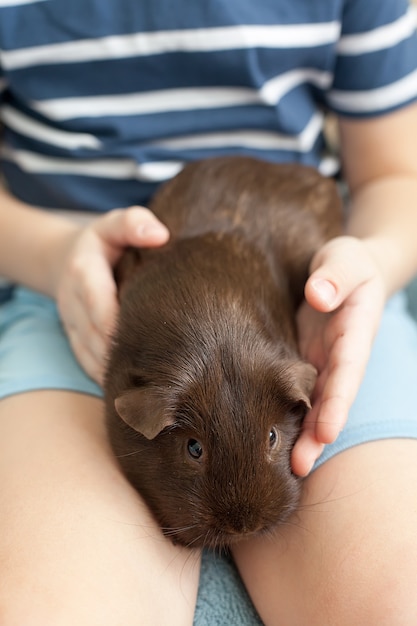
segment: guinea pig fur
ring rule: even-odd
[[[252,534],[266,531],[287,520],[299,502],[301,480],[291,473],[290,454],[309,406],[316,378],[315,368],[299,358],[295,314],[301,300],[312,256],[327,240],[342,233],[341,205],[335,184],[307,166],[268,163],[248,157],[221,157],[192,163],[158,191],[149,207],[171,231],[170,241],[160,249],[128,249],[117,268],[120,300],[120,316],[110,352],[105,384],[106,421],[110,442],[125,474],[144,499],[164,533],[175,542],[191,547],[222,547]]]

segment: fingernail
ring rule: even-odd
[[[309,465],[307,470],[305,476],[308,476],[312,471],[314,467],[315,463],[315,461],[312,461]]]
[[[309,462],[305,462],[303,468],[302,466],[302,470],[301,467],[298,475],[303,478],[308,476],[310,473],[314,465],[314,461],[307,461]]]
[[[148,239],[152,239],[165,240],[169,235],[169,233],[165,226],[161,224],[156,224],[153,223],[149,224],[144,224],[140,225],[137,229],[137,233],[140,238]]]
[[[329,281],[324,279],[316,279],[312,285],[314,289],[319,296],[321,300],[329,306],[333,305],[336,299],[337,293],[335,286]]]

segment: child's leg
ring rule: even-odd
[[[286,526],[278,530],[274,536],[241,543],[234,551],[235,559],[254,602],[267,626],[415,626],[417,622],[417,440],[402,439],[378,441],[354,447],[330,459],[306,480],[303,500],[299,511]]]
[[[0,402],[0,621],[3,626],[60,626],[173,625],[184,626],[192,624],[197,591],[200,558],[198,553],[176,548],[162,537],[142,502],[121,474],[106,442],[101,401],[90,396],[61,391],[37,391],[9,397]]]

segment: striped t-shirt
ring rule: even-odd
[[[414,11],[402,0],[0,0],[0,106],[3,129],[0,157],[1,170],[12,192],[25,202],[44,207],[98,211],[147,202],[156,185],[177,173],[187,161],[222,154],[247,154],[274,161],[299,161],[330,172],[323,137],[323,118],[327,109],[346,116],[375,116],[395,109],[417,99],[417,45]]]

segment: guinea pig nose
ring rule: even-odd
[[[232,535],[244,535],[256,533],[263,529],[263,526],[256,517],[247,512],[241,511],[239,512],[230,512],[227,516],[223,523],[223,527],[226,532]]]
[[[228,526],[223,529],[226,533],[233,536],[235,535],[237,536],[252,535],[263,530],[263,526],[260,524],[253,526],[249,524],[240,524],[238,525]]]

